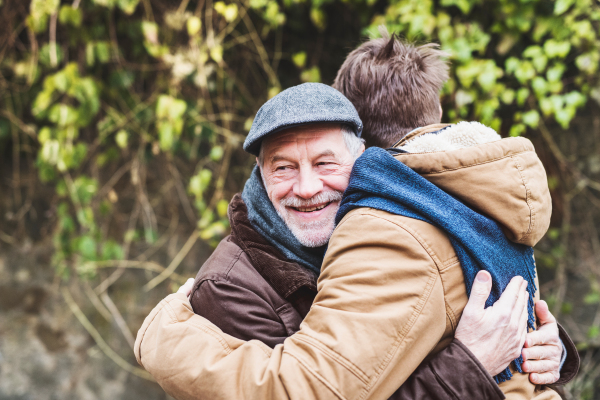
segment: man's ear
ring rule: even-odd
[[[441,122],[443,114],[443,110],[441,104],[439,105],[440,117],[440,122]]]
[[[359,151],[360,155],[361,154],[365,151],[365,146],[364,141],[361,145],[361,147]]]

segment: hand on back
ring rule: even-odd
[[[491,275],[481,270],[474,281],[469,301],[464,310],[455,335],[477,358],[492,376],[504,370],[511,362],[522,354],[525,361],[523,368],[525,372],[531,373],[530,380],[535,384],[550,384],[556,382],[560,377],[559,367],[562,351],[556,321],[549,312],[545,303],[541,301],[536,304],[536,310],[540,326],[538,330],[527,333],[527,304],[528,298],[527,281],[518,276],[513,278],[498,301],[492,306],[485,309],[485,303],[491,291],[492,285]]]

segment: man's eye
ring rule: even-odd
[[[280,166],[276,168],[276,171],[284,171],[290,168],[287,166]]]

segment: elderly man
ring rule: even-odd
[[[428,284],[420,279],[413,281],[419,288],[425,283],[425,291],[411,289],[411,277],[422,274],[419,262],[411,262],[412,272],[381,266],[378,260],[393,259],[393,254],[407,254],[409,259],[423,249],[423,243],[416,242],[402,230],[394,232],[382,243],[376,226],[366,226],[368,234],[378,237],[374,241],[362,235],[359,226],[346,233],[343,222],[332,238],[319,283],[319,293],[298,334],[271,350],[254,341],[243,343],[225,335],[200,317],[191,314],[187,300],[183,295],[171,296],[154,310],[140,330],[136,343],[136,356],[167,391],[179,398],[385,398],[421,363],[422,357],[432,350],[428,340],[408,339],[416,318],[410,307],[397,307],[407,299],[415,299],[417,310],[428,301]],[[318,268],[320,253],[333,228],[333,220],[354,159],[363,149],[357,138],[361,127],[360,121],[337,92],[322,85],[304,85],[284,92],[266,104],[257,115],[245,148],[258,156],[263,175],[256,168],[242,195],[247,204],[238,198],[231,205],[232,236],[224,240],[199,274],[193,298],[201,300],[205,289],[207,302],[220,296],[221,302],[200,303],[201,312],[235,336],[273,338],[280,325],[285,328],[279,341],[295,331],[309,305],[306,299],[310,294],[310,270]],[[465,312],[468,328],[462,321],[456,330],[457,340],[436,347],[437,355],[424,363],[403,387],[407,387],[406,398],[427,396],[431,398],[504,398],[489,376],[501,372],[518,353],[521,334],[511,327],[527,314],[522,312],[524,303],[523,280],[513,280],[507,289],[511,296],[501,298],[495,307],[481,310],[489,291],[489,276],[482,272],[484,291],[475,281],[471,296],[472,302]],[[498,321],[496,313],[511,309],[516,305],[511,324],[500,322],[490,330],[490,321]],[[406,349],[398,351],[409,343],[415,357],[404,370]],[[449,334],[454,334],[457,315],[448,323]],[[479,363],[460,341],[464,341],[483,364]],[[249,333],[255,321],[260,321],[253,336]],[[437,321],[440,317],[435,313],[427,317]],[[551,334],[542,339],[557,342]],[[236,318],[227,320],[231,312]]]

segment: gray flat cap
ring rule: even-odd
[[[254,119],[252,126],[243,146],[244,150],[256,156],[259,155],[261,142],[266,137],[284,129],[311,123],[326,122],[346,123],[353,126],[355,132],[360,138],[363,126],[358,114],[351,102],[337,90],[327,85],[319,83],[306,83],[286,89],[266,102],[259,110]]]

